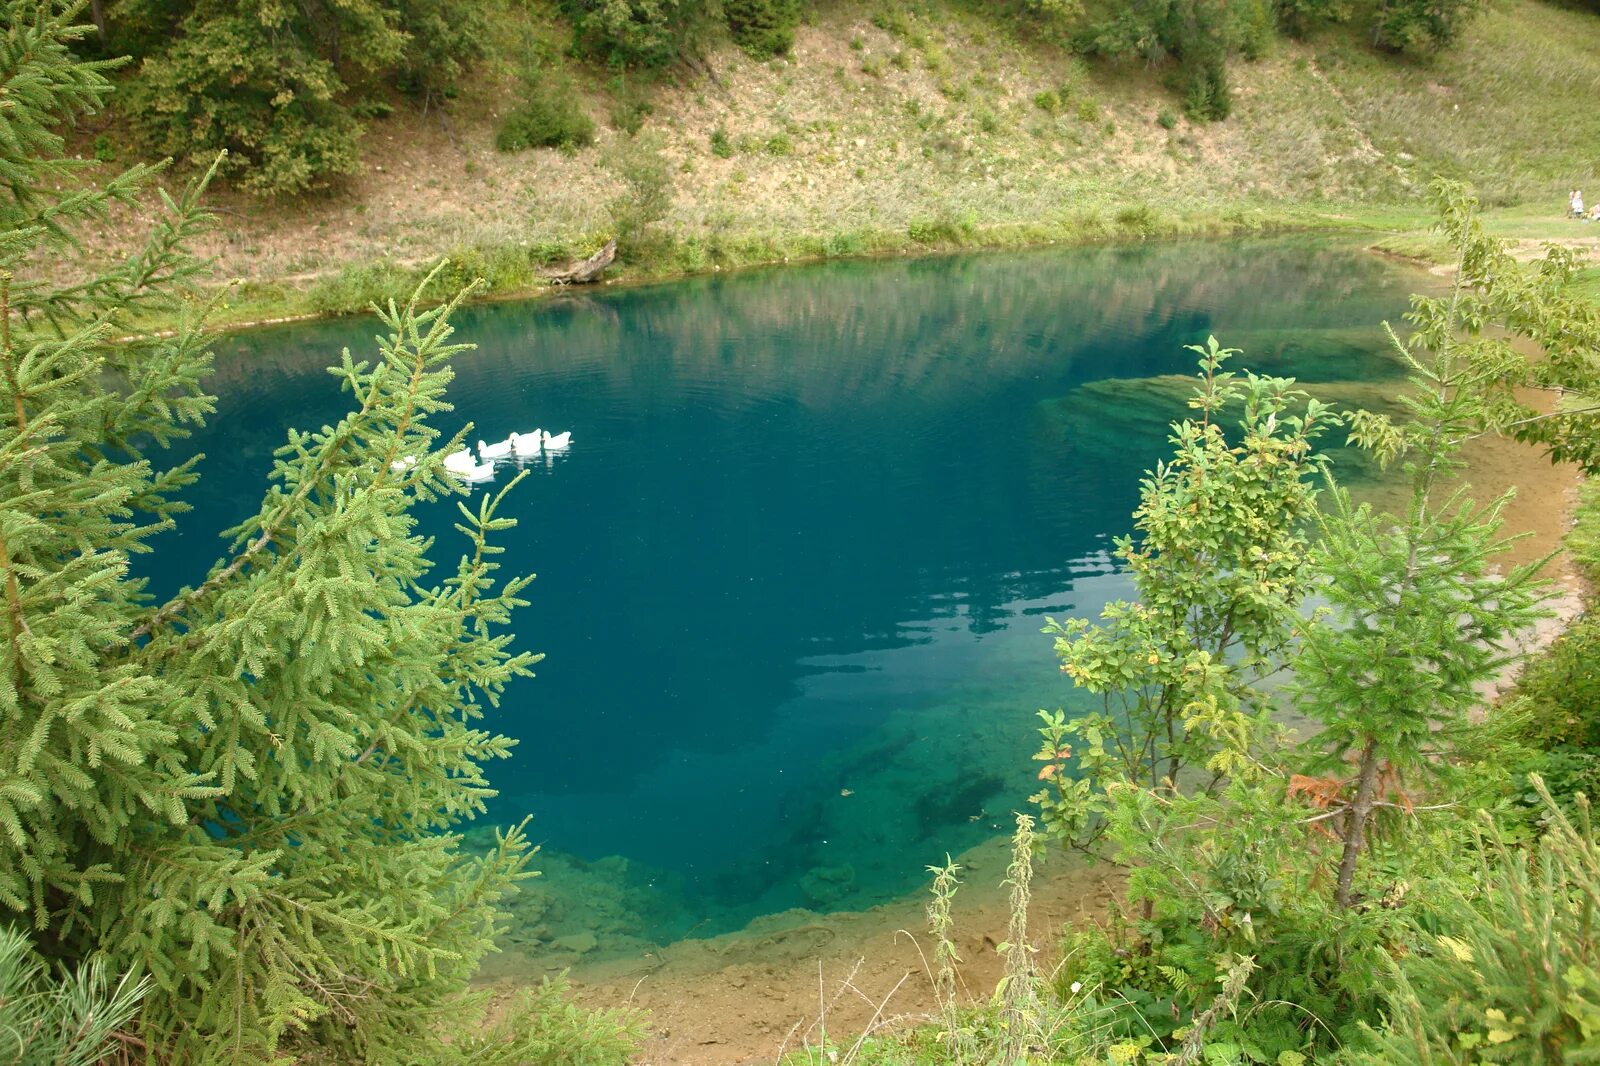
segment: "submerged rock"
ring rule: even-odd
[[[855,888],[856,872],[851,864],[814,868],[801,878],[800,887],[807,898],[818,906],[829,906],[846,897]]]
[[[598,939],[593,933],[585,931],[558,937],[553,942],[553,947],[559,951],[571,952],[581,955],[594,951],[598,945]]]

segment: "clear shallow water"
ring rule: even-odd
[[[1385,351],[1380,322],[1400,320],[1411,278],[1380,260],[1327,243],[1299,240],[1151,245],[793,268],[534,303],[479,306],[459,313],[458,335],[481,349],[459,361],[448,433],[470,418],[488,440],[537,426],[574,430],[573,450],[527,479],[511,501],[507,564],[540,575],[516,628],[522,645],[548,654],[536,677],[512,686],[493,725],[523,741],[512,760],[494,766],[499,823],[532,813],[550,873],[527,894],[513,938],[531,951],[585,929],[614,949],[736,929],[755,916],[789,908],[858,909],[917,888],[925,866],[1002,830],[1031,790],[1034,710],[1073,702],[1040,629],[1045,614],[1089,613],[1130,590],[1107,556],[1111,538],[1127,530],[1140,474],[1165,452],[1166,422],[1181,415],[1194,360],[1182,347],[1211,333],[1246,352],[1238,365],[1322,383],[1321,396],[1371,405],[1394,393],[1401,371]],[[325,368],[343,346],[370,352],[374,323],[364,320],[276,328],[229,337],[219,345],[218,416],[195,443],[207,456],[195,512],[159,542],[152,573],[162,590],[198,579],[222,547],[214,534],[252,512],[286,426],[332,423],[346,403]],[[424,507],[441,563],[453,561],[452,505]]]

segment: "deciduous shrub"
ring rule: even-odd
[[[496,136],[496,146],[500,151],[511,152],[543,147],[571,149],[593,144],[596,124],[583,108],[575,93],[569,85],[542,79],[533,81],[527,86],[525,99],[504,116]]]
[[[676,61],[703,33],[708,14],[704,0],[560,0],[561,10],[572,20],[575,46],[579,52],[600,59],[615,68],[662,68]]]
[[[660,139],[648,135],[622,140],[609,150],[606,162],[621,181],[622,189],[608,206],[617,228],[618,254],[624,258],[637,260],[658,253],[659,236],[654,231],[654,224],[664,218],[671,206],[673,190],[671,166],[662,154]]]
[[[144,149],[153,154],[170,156],[196,167],[204,167],[224,148],[229,153],[222,170],[246,188],[266,194],[292,194],[322,187],[359,171],[358,140],[363,129],[344,102],[345,85],[331,62],[309,49],[293,33],[274,33],[253,18],[236,15],[184,22],[170,46],[145,60],[129,87],[127,101]]]
[[[1386,0],[1379,5],[1373,21],[1373,42],[1380,47],[1392,51],[1418,53],[1437,50],[1453,44],[1464,26],[1482,8],[1482,0]]]
[[[449,94],[468,64],[482,53],[484,19],[479,6],[462,0],[387,0],[313,8],[261,0],[173,0],[163,3],[106,5],[107,37],[113,50],[131,52],[140,63],[124,100],[145,149],[205,168],[223,148],[230,154],[222,170],[245,187],[264,194],[292,194],[328,186],[359,169],[357,145],[362,129],[357,112],[381,102],[385,88],[393,85],[430,98]]]

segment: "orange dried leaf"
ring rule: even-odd
[[[1296,774],[1291,777],[1287,789],[1289,796],[1303,796],[1311,805],[1320,809],[1326,809],[1338,801],[1345,787],[1345,782],[1332,778]]]

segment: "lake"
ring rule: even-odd
[[[508,568],[539,574],[515,627],[519,646],[547,653],[535,677],[512,685],[489,725],[521,740],[514,758],[492,767],[499,824],[531,814],[546,874],[520,899],[511,938],[532,953],[620,952],[729,930],[776,911],[860,909],[919,889],[927,866],[1008,829],[1032,788],[1035,710],[1075,703],[1041,629],[1046,615],[1090,614],[1131,589],[1109,554],[1113,538],[1128,531],[1141,473],[1166,453],[1166,423],[1183,415],[1195,358],[1182,348],[1211,334],[1245,352],[1236,367],[1297,376],[1322,398],[1369,404],[1391,401],[1402,376],[1380,326],[1402,315],[1416,274],[1333,241],[1300,238],[1162,244],[814,265],[461,310],[457,336],[480,347],[458,361],[447,434],[471,420],[473,441],[541,427],[575,435],[570,452],[534,466],[503,512],[520,523],[502,538]],[[219,341],[218,415],[194,442],[207,456],[191,513],[144,564],[162,592],[199,579],[224,546],[214,535],[254,511],[285,428],[335,422],[348,401],[325,370],[344,346],[369,354],[376,323],[364,318],[257,330]],[[434,559],[448,567],[459,553],[451,502],[422,506],[422,530],[439,535]]]

